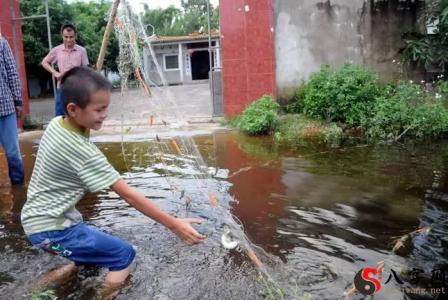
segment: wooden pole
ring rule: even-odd
[[[101,71],[103,66],[104,59],[106,52],[110,34],[112,30],[117,11],[118,6],[120,2],[120,0],[115,0],[113,4],[111,12],[108,21],[103,37],[102,43],[97,61],[96,66],[97,71]]]

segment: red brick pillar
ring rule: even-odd
[[[276,90],[275,69],[275,63],[272,0],[226,0],[220,2],[220,25],[222,37],[222,46],[224,109],[225,116],[235,115],[243,111],[245,106],[265,94],[269,94],[275,97]]]
[[[17,64],[20,76],[22,88],[24,114],[29,115],[29,108],[27,84],[27,79],[26,75],[22,37],[21,24],[20,20],[13,20],[16,18],[20,18],[20,5],[19,0],[0,0],[0,26],[2,36],[6,38],[11,48]]]

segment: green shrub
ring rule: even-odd
[[[265,95],[258,100],[252,103],[246,107],[237,123],[240,130],[245,133],[251,135],[258,135],[265,134],[269,132],[275,128],[277,121],[277,115],[280,105],[274,101],[271,96]]]
[[[380,93],[377,84],[378,76],[370,70],[358,65],[345,64],[340,70],[334,70],[327,66],[323,66],[319,72],[312,74],[308,83],[303,92],[303,110],[305,114],[311,117],[320,118],[330,121],[337,121],[346,123],[350,125],[360,125],[361,121],[369,116],[375,99]]]
[[[448,112],[444,107],[442,101],[435,98],[427,93],[420,85],[414,84],[402,84],[395,87],[389,87],[384,94],[376,99],[371,118],[365,120],[364,125],[367,129],[367,133],[370,137],[390,140],[397,139],[406,134],[418,137],[431,136],[437,136],[447,131],[448,127]]]
[[[241,118],[241,115],[238,115],[230,117],[224,119],[221,123],[221,125],[226,126],[235,127],[235,128],[239,127],[239,123]]]
[[[448,100],[448,81],[443,81],[441,80],[437,82],[436,89],[437,94],[445,100]]]
[[[43,289],[34,292],[30,295],[30,299],[33,300],[54,300],[58,299],[58,298],[54,290],[48,289]]]
[[[416,108],[414,116],[413,129],[412,134],[418,137],[424,137],[426,136],[431,137],[436,137],[448,131],[448,112],[445,108],[442,103],[433,103],[435,104],[421,106]]]
[[[296,90],[293,97],[286,107],[286,113],[298,114],[303,112],[304,105],[303,101],[305,96],[306,86],[303,82]]]

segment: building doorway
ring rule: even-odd
[[[208,42],[200,42],[198,43],[190,43],[186,46],[191,54],[190,59],[191,57],[191,70],[192,80],[204,80],[209,79],[210,63],[209,59]],[[212,47],[216,47],[216,42],[212,40]],[[212,53],[212,62],[214,65],[214,53]]]
[[[191,56],[192,79],[193,80],[200,80],[209,79],[209,72],[210,68],[209,59],[209,54],[208,50],[202,50],[198,51],[194,51]]]

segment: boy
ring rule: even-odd
[[[192,245],[201,242],[204,238],[190,224],[201,223],[199,219],[178,219],[160,210],[148,199],[125,183],[100,151],[88,138],[90,129],[99,130],[106,116],[110,100],[111,84],[101,75],[85,67],[75,67],[64,74],[61,81],[61,91],[66,117],[56,117],[49,124],[41,140],[28,191],[27,200],[23,208],[21,218],[23,227],[28,238],[32,244],[47,251],[67,258],[75,263],[60,272],[71,272],[76,269],[75,265],[91,265],[110,268],[105,279],[106,285],[115,286],[122,284],[129,275],[131,263],[136,255],[133,247],[128,243],[82,223],[82,215],[75,209],[75,205],[87,191],[96,192],[110,187],[114,191],[127,202],[142,213],[169,228],[188,244]]]

